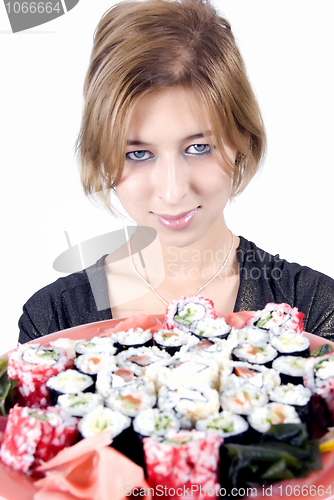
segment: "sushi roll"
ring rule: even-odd
[[[286,404],[294,407],[303,423],[305,422],[310,438],[312,434],[312,393],[310,389],[301,385],[286,384],[288,385],[280,385],[269,392],[269,398],[271,402]]]
[[[96,389],[98,393],[102,395],[102,397],[107,398],[111,389],[124,386],[128,384],[134,383],[138,377],[130,370],[119,368],[114,371],[110,369],[102,368],[97,375],[96,382]]]
[[[301,421],[294,407],[289,405],[276,403],[269,403],[266,405],[258,408],[254,408],[250,415],[248,416],[248,420],[251,427],[261,434],[266,432],[270,429],[271,425],[293,423],[300,424]]]
[[[129,384],[122,387],[111,389],[105,403],[108,407],[115,411],[118,411],[129,417],[134,417],[141,411],[155,406],[156,400],[156,396],[152,389],[152,383],[143,381],[141,384]]]
[[[228,339],[223,340],[210,338],[212,339],[201,340],[197,343],[189,348],[188,352],[194,359],[198,359],[202,358],[208,360],[212,360],[218,365],[219,369],[223,369],[230,359],[231,353],[231,349],[236,345]]]
[[[231,327],[226,323],[225,319],[220,317],[214,318],[207,318],[201,319],[193,322],[191,328],[191,332],[201,339],[209,339],[214,338],[225,339],[231,331]]]
[[[278,372],[271,368],[267,368],[263,365],[259,365],[242,362],[230,362],[229,368],[221,371],[220,386],[220,390],[221,392],[232,386],[236,387],[240,387],[245,384],[250,384],[268,391],[279,385],[281,381]]]
[[[103,399],[100,394],[87,392],[85,393],[80,392],[77,394],[61,394],[58,398],[57,402],[57,406],[58,406],[65,410],[71,415],[77,417],[82,417],[103,403]]]
[[[108,368],[113,371],[117,369],[116,358],[107,354],[99,353],[87,353],[78,356],[74,361],[74,368],[82,374],[89,375],[96,381],[97,375],[102,368]]]
[[[78,429],[82,437],[85,438],[107,430],[111,438],[113,439],[121,434],[126,429],[130,427],[131,423],[131,419],[120,412],[114,411],[101,405],[99,405],[89,412],[82,418],[78,424]]]
[[[154,435],[160,436],[164,437],[169,430],[172,429],[176,431],[180,430],[180,422],[176,415],[175,411],[162,411],[157,408],[149,408],[138,413],[138,415],[134,418],[133,422],[133,426],[134,430],[140,438],[146,437]]]
[[[235,361],[240,361],[247,362],[253,364],[263,365],[267,367],[271,367],[273,361],[277,356],[277,351],[274,347],[267,343],[257,344],[245,343],[239,345],[233,349],[232,354],[232,359]]]
[[[141,328],[135,328],[137,329],[130,328],[129,330],[117,332],[113,335],[113,339],[114,345],[117,349],[116,354],[131,347],[149,347],[153,345],[153,341],[152,334],[149,330],[144,330]]]
[[[65,350],[67,355],[68,361],[68,368],[72,368],[73,366],[73,361],[76,356],[76,354],[75,347],[78,342],[78,339],[71,339],[63,337],[61,337],[49,343],[50,347],[54,347],[57,348],[59,347]]]
[[[329,412],[332,422],[334,422],[334,356],[331,352],[330,354],[322,356],[318,358],[311,358],[307,360],[306,368],[308,364],[314,365],[313,376],[313,381],[310,385],[310,376],[307,377],[308,386],[312,389],[313,388],[314,393],[322,399],[325,403]]]
[[[248,321],[247,326],[252,326],[266,330],[274,334],[280,334],[284,332],[291,333],[300,333],[304,331],[303,321],[304,315],[303,313],[299,312],[297,308],[292,308],[287,304],[280,304],[268,303],[264,309],[256,312],[252,318]]]
[[[152,347],[130,348],[127,350],[122,352],[117,355],[117,360],[119,367],[132,371],[135,375],[140,376],[146,375],[147,370],[152,373],[153,379],[155,373],[159,366],[168,363],[170,359],[170,355],[167,352],[161,351],[158,347],[154,346]]]
[[[46,385],[50,394],[50,398],[52,403],[56,405],[58,398],[61,394],[76,394],[80,392],[94,392],[94,381],[91,376],[83,374],[75,370],[69,369],[62,372],[57,375],[52,377],[47,381]]]
[[[78,424],[78,428],[80,435],[84,438],[103,432],[108,432],[110,437],[113,440],[110,446],[122,453],[142,467],[144,465],[143,456],[143,452],[141,449],[141,457],[138,453],[137,448],[133,446],[133,432],[131,424],[131,418],[117,411],[114,411],[101,405],[100,405],[85,415]],[[130,442],[132,446],[128,446]]]
[[[235,338],[237,343],[240,344],[248,343],[255,344],[267,343],[269,340],[269,335],[268,331],[259,328],[247,326],[241,329],[234,329],[231,333],[232,337]]]
[[[315,363],[314,369],[315,379],[315,387],[322,387],[325,381],[330,379],[334,379],[334,355],[330,354],[320,358]]]
[[[173,384],[161,387],[158,394],[158,408],[163,411],[175,410],[181,420],[181,428],[191,429],[197,420],[204,419],[219,410],[219,399],[218,392],[205,385],[189,384],[187,386],[179,384]]]
[[[273,361],[272,368],[279,372],[282,384],[292,383],[296,385],[303,384],[303,379],[305,372],[306,358],[297,356],[293,356],[280,356],[275,360]]]
[[[168,385],[172,383],[183,384],[187,385],[190,380],[192,384],[206,385],[217,390],[219,382],[219,369],[218,365],[214,360],[210,360],[199,355],[192,356],[188,353],[185,354],[175,355],[167,366],[160,367],[157,377],[156,385],[159,388],[164,385]]]
[[[222,409],[240,415],[248,415],[252,412],[253,408],[262,406],[268,403],[269,399],[267,391],[266,391],[248,383],[238,387],[230,387],[220,394],[220,402]]]
[[[188,499],[190,490],[192,498],[201,498],[206,497],[217,498],[219,490],[218,474],[219,451],[221,439],[218,433],[193,431],[170,431],[165,438],[154,436],[143,439],[148,479],[149,484],[157,491],[168,491],[170,500],[181,500]]]
[[[60,450],[67,446],[73,445],[78,436],[77,427],[77,419],[71,416],[66,412],[60,408],[50,407],[41,409],[26,407],[20,407],[17,405],[10,410],[2,444],[0,450],[0,457],[3,462],[15,469],[28,475],[34,475],[38,466],[54,457]]]
[[[246,419],[234,413],[227,411],[222,411],[202,420],[198,420],[195,425],[195,428],[200,431],[207,431],[211,430],[218,433],[224,442],[224,444],[231,443],[244,443],[248,431],[249,425]]]
[[[272,335],[270,342],[273,347],[277,350],[280,355],[291,355],[307,357],[310,355],[310,343],[309,339],[305,336],[299,333],[284,333],[281,335]]]
[[[26,344],[20,346],[9,354],[8,359],[7,374],[10,379],[17,379],[19,382],[19,392],[23,399],[24,405],[41,408],[45,407],[50,404],[49,393],[46,384],[49,379],[67,368],[67,356],[65,350],[59,347],[42,347],[37,344],[33,345]]]
[[[200,296],[192,296],[188,297],[182,297],[178,300],[175,300],[169,304],[166,309],[165,322],[166,328],[171,329],[176,327],[186,331],[190,331],[194,321],[201,320],[208,318],[216,318],[217,316],[215,311],[213,302]]]
[[[171,329],[161,329],[153,334],[155,344],[159,349],[166,350],[171,356],[180,351],[182,346],[186,346],[190,344],[194,345],[196,341],[193,335],[189,332],[185,332],[177,328]]]
[[[75,348],[76,355],[91,353],[103,353],[113,355],[115,355],[117,349],[114,345],[113,340],[109,337],[98,337],[96,336],[89,340],[85,339],[77,342]]]

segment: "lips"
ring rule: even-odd
[[[151,212],[155,217],[161,225],[170,229],[174,230],[178,230],[183,229],[191,223],[195,216],[199,208],[198,206],[197,208],[177,215],[163,214],[158,214],[154,212]]]

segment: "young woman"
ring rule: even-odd
[[[101,20],[96,32],[90,65],[85,82],[85,105],[81,132],[78,142],[83,184],[87,195],[97,194],[111,212],[110,193],[115,191],[122,205],[139,226],[134,235],[115,255],[103,256],[92,268],[60,279],[38,292],[26,303],[20,322],[20,342],[80,324],[140,313],[158,314],[165,312],[166,304],[181,296],[201,295],[212,300],[218,312],[261,309],[269,302],[285,302],[305,313],[304,325],[307,331],[330,338],[334,328],[334,281],[325,275],[270,255],[242,237],[235,236],[225,223],[224,209],[228,201],[242,191],[257,171],[265,150],[265,134],[260,112],[229,24],[208,3],[197,0],[147,0],[142,2],[123,2],[110,9]],[[147,234],[153,230],[154,237],[146,244]]]

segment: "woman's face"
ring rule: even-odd
[[[140,225],[150,226],[157,230],[161,243],[178,247],[190,246],[204,236],[223,219],[223,211],[230,197],[232,181],[230,176],[224,168],[223,160],[213,153],[215,141],[210,129],[209,118],[204,106],[198,106],[197,98],[192,92],[181,88],[174,88],[161,91],[145,97],[136,108],[129,126],[124,171],[121,180],[117,186],[117,193],[122,204],[130,216]],[[234,162],[236,157],[236,150],[225,146],[229,158]]]

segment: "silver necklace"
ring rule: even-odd
[[[132,266],[135,272],[138,276],[159,299],[167,306],[168,304],[154,288],[154,287],[143,278],[137,269],[133,259],[130,240],[126,226],[124,226],[125,233],[127,238],[128,248],[129,246],[129,252],[131,259]],[[215,275],[195,293],[192,296],[196,296],[216,278],[221,272],[225,267],[232,253],[234,245],[234,235],[230,230],[232,237],[232,241],[230,249],[226,258],[224,262]]]

